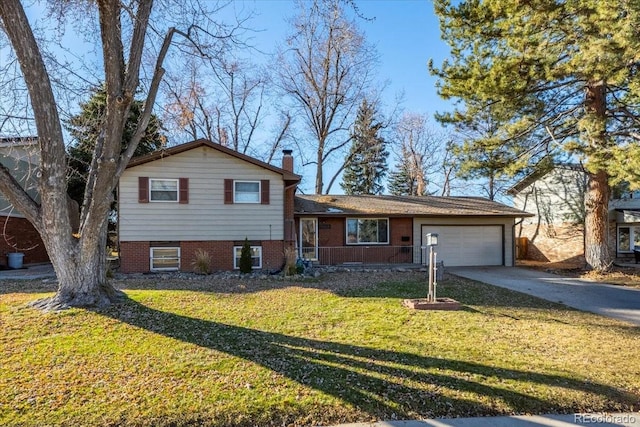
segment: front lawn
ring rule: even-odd
[[[360,421],[509,414],[621,411],[640,410],[640,328],[503,289],[450,277],[439,285],[438,295],[458,299],[466,308],[456,312],[413,311],[401,306],[402,299],[426,296],[424,273],[333,273],[311,281],[248,280],[211,278],[181,278],[169,275],[118,282],[130,298],[126,303],[102,311],[70,310],[48,315],[24,306],[53,285],[39,281],[0,284],[0,323],[2,327],[0,360],[0,425],[179,426],[183,425],[242,426],[324,425]]]

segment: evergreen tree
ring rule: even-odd
[[[247,274],[252,272],[253,265],[252,264],[252,259],[250,243],[246,237],[241,249],[241,253],[239,263],[239,269],[242,274]]]
[[[386,175],[388,167],[387,162],[388,153],[385,140],[378,134],[384,126],[375,120],[376,112],[374,106],[365,99],[360,105],[352,132],[352,145],[346,160],[341,186],[347,195],[364,194],[381,194],[384,190],[383,179]]]
[[[638,100],[640,92],[637,76],[640,41],[637,34],[640,12],[639,3],[620,0],[548,0],[530,3],[516,0],[484,1],[463,1],[435,0],[435,11],[439,15],[443,39],[451,46],[451,59],[444,62],[440,68],[430,66],[432,73],[439,78],[438,86],[441,97],[457,100],[456,110],[447,117],[451,122],[473,122],[480,112],[488,108],[498,117],[504,145],[513,147],[512,141],[518,140],[523,151],[518,161],[536,160],[534,153],[543,148],[556,146],[582,160],[589,174],[589,183],[585,198],[585,256],[588,266],[598,270],[606,270],[612,265],[608,244],[608,204],[611,182],[631,177],[636,188],[640,187],[638,175],[630,174],[630,168],[638,167],[639,140]],[[483,151],[485,143],[480,138],[477,152]]]
[[[451,149],[456,161],[456,173],[458,177],[467,180],[480,180],[483,189],[489,199],[493,200],[514,181],[514,176],[519,176],[529,171],[527,159],[532,163],[537,163],[552,156],[547,147],[542,147],[536,152],[532,152],[524,156],[527,145],[522,143],[516,138],[510,138],[506,136],[501,128],[499,119],[490,107],[481,111],[469,121],[452,120],[446,115],[435,115],[443,124],[453,123],[457,134],[462,142],[452,145]]]
[[[67,129],[75,140],[67,149],[69,166],[68,179],[68,193],[71,198],[81,204],[83,200],[87,179],[87,174],[90,169],[94,150],[99,139],[101,130],[106,119],[105,113],[106,109],[106,93],[104,86],[93,92],[90,98],[87,102],[80,105],[81,112],[66,121]],[[160,133],[161,124],[158,118],[152,114],[144,134],[134,153],[134,157],[152,152],[161,148],[166,142],[165,136]],[[128,119],[124,127],[121,148],[121,153],[126,150],[132,138],[143,110],[143,102],[135,99],[131,105]]]

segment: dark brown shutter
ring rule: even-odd
[[[149,201],[149,178],[147,177],[139,177],[138,179],[139,189],[139,193],[138,202],[141,203],[148,203]]]
[[[261,204],[270,204],[270,186],[269,188],[270,181],[268,180],[261,180]]]
[[[179,178],[179,203],[182,204],[188,204],[189,202],[189,179],[187,178]]]
[[[233,180],[231,179],[225,179],[224,182],[224,204],[233,204]]]

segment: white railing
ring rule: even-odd
[[[331,247],[305,247],[301,248],[301,254],[303,259],[310,260],[319,265],[367,264],[422,264],[428,260],[426,250],[418,246],[358,245],[351,246]]]

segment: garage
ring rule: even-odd
[[[445,266],[489,266],[504,265],[504,225],[439,225],[421,224],[422,245],[425,246],[425,237],[427,233],[437,233],[439,237],[436,252],[438,261],[443,261]]]

